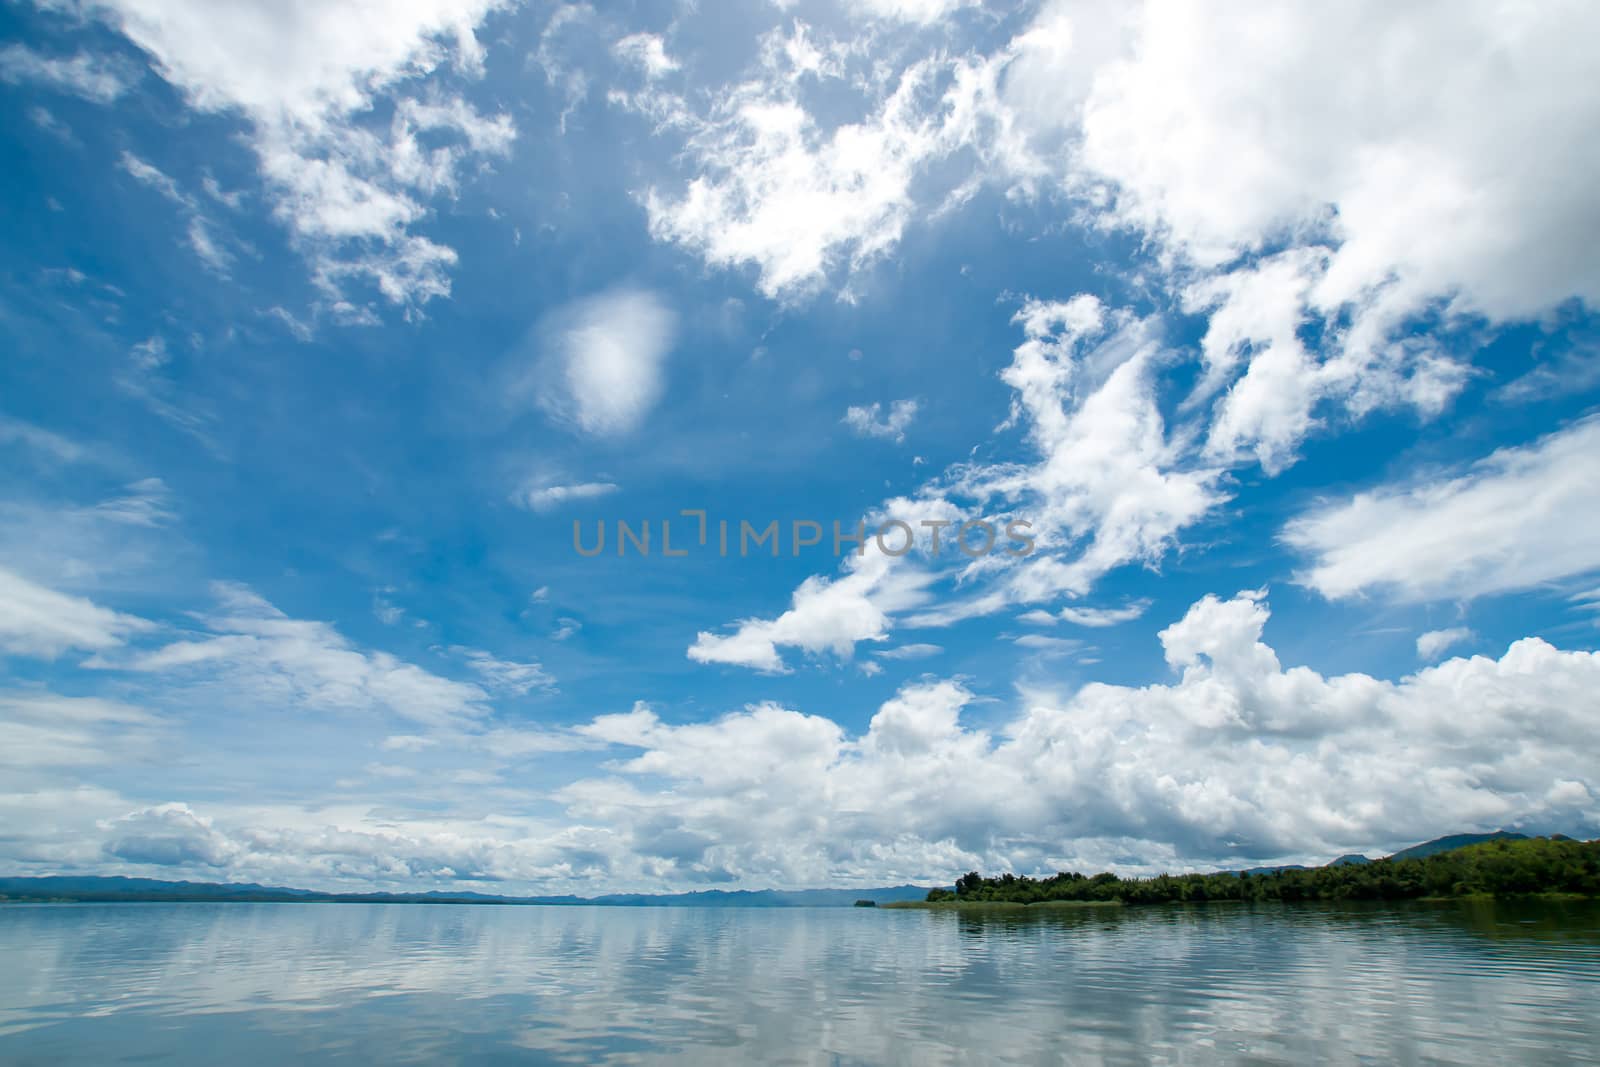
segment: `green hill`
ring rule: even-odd
[[[1476,844],[1497,840],[1528,840],[1527,835],[1503,831],[1487,834],[1464,834],[1450,835],[1412,846],[1390,856],[1390,860],[1418,859]]]

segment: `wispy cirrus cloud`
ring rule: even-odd
[[[557,681],[538,662],[519,662],[499,658],[484,650],[456,646],[451,651],[463,657],[468,667],[483,679],[485,684],[493,691],[516,696],[523,696],[536,689],[552,689]]]
[[[1291,521],[1283,531],[1284,542],[1307,557],[1308,565],[1297,579],[1327,598],[1338,599],[1375,591],[1401,600],[1464,599],[1507,592],[1580,577],[1600,569],[1600,545],[1588,534],[1600,521],[1600,468],[1592,461],[1600,447],[1600,419],[1590,417],[1524,446],[1502,448],[1461,473],[1381,486],[1319,508]]]
[[[325,711],[382,712],[428,726],[457,728],[489,715],[489,695],[481,686],[445,678],[382,651],[360,649],[329,623],[291,618],[250,589],[231,583],[216,583],[217,609],[203,617],[206,633],[125,654],[97,656],[85,665],[101,669],[160,676],[175,686],[220,689],[236,700],[261,705],[283,704]],[[505,666],[491,661],[490,672]]]
[[[611,482],[586,482],[571,484],[550,484],[537,480],[523,487],[513,496],[513,500],[521,506],[537,512],[548,512],[569,503],[599,499],[617,492],[620,486]]]
[[[126,61],[85,52],[64,56],[48,55],[21,43],[13,43],[0,50],[0,79],[12,84],[33,83],[70,93],[101,104],[109,104],[130,91],[141,73]]]
[[[149,621],[103,607],[84,597],[61,593],[41,585],[11,570],[0,566],[0,649],[11,654],[52,660],[70,651],[100,652],[122,646],[129,636],[155,628]]]

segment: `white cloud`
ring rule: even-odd
[[[654,80],[679,69],[679,65],[665,50],[664,42],[658,34],[636,33],[620,39],[613,46],[614,53],[622,60],[636,67],[649,79]]]
[[[799,23],[763,38],[759,61],[739,81],[714,88],[708,108],[664,92],[612,96],[652,117],[660,134],[680,138],[689,173],[679,192],[658,179],[644,193],[655,237],[690,248],[715,267],[753,266],[767,296],[795,301],[887,254],[914,221],[935,218],[985,185],[1023,196],[1066,196],[1072,222],[1137,231],[1156,258],[1142,278],[1209,317],[1202,382],[1187,411],[1213,415],[1204,456],[1221,467],[1256,461],[1270,476],[1294,463],[1303,440],[1336,418],[1358,419],[1379,408],[1407,408],[1428,419],[1446,409],[1474,372],[1449,347],[1467,347],[1478,315],[1495,322],[1536,319],[1571,299],[1600,302],[1600,269],[1582,236],[1600,227],[1600,206],[1572,176],[1600,167],[1600,100],[1582,43],[1600,16],[1550,7],[1507,14],[1494,1],[1406,6],[1364,2],[1333,9],[1250,3],[1218,13],[1159,0],[1132,6],[1051,0],[1016,35],[984,54],[950,55],[949,35],[907,36],[890,49],[879,34],[833,36]],[[952,9],[944,0],[886,0],[877,13],[932,20]],[[1408,325],[1437,312],[1432,340],[1408,337]]]
[[[948,17],[960,8],[974,5],[977,0],[860,0],[859,4],[849,5],[853,13],[870,15],[874,17],[927,25]]]
[[[544,324],[541,332],[546,350],[530,373],[513,387],[513,395],[533,398],[552,415],[585,433],[604,436],[624,434],[636,428],[656,404],[664,388],[664,363],[674,344],[678,317],[654,292],[619,288],[579,302],[560,311]]]
[[[210,880],[242,880],[336,888],[372,888],[375,884],[413,890],[420,884],[447,885],[476,880],[478,888],[504,892],[507,880],[521,883],[580,880],[592,886],[609,858],[580,831],[564,830],[523,818],[500,817],[470,820],[443,818],[374,818],[361,808],[245,807],[202,812],[182,802],[138,806],[98,792],[91,796],[59,795],[46,798],[46,803],[76,803],[104,813],[88,827],[72,826],[75,838],[98,842],[98,855],[73,857],[103,870],[108,860],[119,870],[148,874],[153,866],[169,877],[184,872]],[[396,767],[373,763],[370,775],[417,787],[417,778],[395,776]],[[467,775],[464,785],[482,789],[495,783],[483,775]]]
[[[393,776],[407,789],[429,789],[429,776],[402,754],[438,759],[469,749],[506,758],[588,746],[609,747],[616,759],[553,793],[565,814],[552,820],[452,811],[374,813],[368,803],[222,807],[202,813],[179,803],[131,803],[81,790],[0,797],[0,815],[30,831],[6,843],[6,855],[57,867],[122,861],[130,873],[153,866],[223,878],[294,884],[365,883],[420,885],[492,879],[535,890],[690,884],[714,878],[734,886],[860,885],[939,880],[972,868],[1015,871],[1183,869],[1380,852],[1447,832],[1507,828],[1592,834],[1600,830],[1600,745],[1588,713],[1600,678],[1600,653],[1561,651],[1538,639],[1516,641],[1498,658],[1452,659],[1395,681],[1284,667],[1262,636],[1269,619],[1263,592],[1204,598],[1159,635],[1174,681],[1135,687],[1094,683],[1067,694],[1027,689],[1009,714],[986,709],[981,726],[966,715],[979,696],[957,681],[921,681],[904,687],[855,735],[830,717],[761,702],[710,721],[673,724],[644,704],[566,730],[393,735],[381,748],[400,755],[363,773]],[[64,714],[37,706],[23,715],[73,728],[144,730],[138,711],[64,703]],[[484,769],[451,768],[480,797],[495,786]]]
[[[908,660],[928,658],[940,655],[944,652],[944,647],[929,643],[911,643],[893,648],[875,651],[875,655],[883,659],[898,660]]]
[[[34,499],[17,490],[0,502],[0,557],[13,572],[71,598],[86,596],[97,599],[116,591],[147,591],[147,577],[181,558],[185,547],[168,529],[177,517],[173,495],[160,478],[149,478],[131,482],[89,506]],[[121,465],[114,456],[94,447],[75,453],[91,463]]]
[[[1600,270],[1577,237],[1600,223],[1600,208],[1564,176],[1595,170],[1600,153],[1589,134],[1600,122],[1600,95],[1589,76],[1584,30],[1600,30],[1600,15],[1588,10],[1541,7],[1509,12],[1497,3],[1429,3],[1401,8],[1374,2],[1327,8],[1249,4],[1216,13],[1160,0],[1140,8],[1132,53],[1099,69],[1083,110],[1080,166],[1114,187],[1114,219],[1160,235],[1198,263],[1220,263],[1282,237],[1324,236],[1334,251],[1312,303],[1327,310],[1391,281],[1418,299],[1438,296],[1496,318],[1531,317],[1571,296],[1600,300]],[[1514,140],[1523,151],[1503,151]]]
[[[171,524],[177,517],[172,507],[172,495],[161,478],[146,478],[125,486],[122,495],[108,498],[91,508],[93,516],[118,525],[157,528]]]
[[[87,451],[83,446],[61,435],[28,422],[0,414],[0,445],[21,445],[38,455],[46,456],[55,461],[65,463],[76,462],[86,457]]]
[[[1406,405],[1435,416],[1461,388],[1469,372],[1427,343],[1398,341],[1411,317],[1443,304],[1444,332],[1470,314],[1498,321],[1535,318],[1573,297],[1600,302],[1600,271],[1579,235],[1600,226],[1600,207],[1566,176],[1594,170],[1600,157],[1592,132],[1600,123],[1600,95],[1587,75],[1581,20],[1600,31],[1595,15],[1548,8],[1508,13],[1497,4],[1345,5],[1333,8],[1247,4],[1221,12],[1150,0],[1124,21],[1065,3],[1049,4],[1014,45],[1004,98],[1038,159],[1064,159],[1056,179],[1094,204],[1080,218],[1143,232],[1165,256],[1171,286],[1199,276],[1186,290],[1190,309],[1211,311],[1205,346],[1207,396],[1230,382],[1207,441],[1209,455],[1231,464],[1251,455],[1272,475],[1294,461],[1300,440],[1318,427],[1318,402],[1336,401],[1357,417],[1377,407]],[[1287,250],[1258,263],[1251,256],[1287,244]],[[1301,328],[1321,339],[1309,348]]]
[[[1183,439],[1168,435],[1155,392],[1155,375],[1163,356],[1156,324],[1106,309],[1093,296],[1078,296],[1064,303],[1029,301],[1016,316],[1026,335],[1001,378],[1013,388],[1012,421],[1026,420],[1029,436],[1041,459],[1035,464],[971,469],[963,473],[960,490],[981,497],[1000,496],[1031,521],[1041,549],[1021,562],[1007,582],[1006,598],[1020,602],[1040,601],[1064,593],[1083,596],[1108,571],[1131,562],[1157,563],[1176,543],[1181,531],[1204,517],[1224,499],[1217,487],[1219,472],[1186,456]]]
[[[570,502],[598,499],[616,492],[619,488],[616,484],[608,482],[592,482],[567,485],[553,484],[542,484],[535,482],[523,487],[513,498],[516,503],[533,511],[542,512],[550,511]]]
[[[137,73],[127,69],[126,65],[113,60],[81,52],[68,57],[46,56],[23,44],[13,43],[0,50],[0,80],[13,84],[33,82],[75,94],[101,104],[110,104],[130,90],[137,79]]]
[[[1376,488],[1294,519],[1284,530],[1284,541],[1312,559],[1299,580],[1332,600],[1377,591],[1408,601],[1476,597],[1518,590],[1580,576],[1600,568],[1600,544],[1591,534],[1600,524],[1600,419],[1589,418],[1523,447],[1501,449],[1460,475]]]
[[[85,598],[64,594],[40,585],[4,567],[0,567],[0,649],[12,654],[52,660],[72,650],[99,651],[120,647],[128,636],[152,628],[150,622],[102,607]]]
[[[872,544],[864,557],[851,556],[838,580],[815,575],[795,591],[792,608],[774,620],[743,619],[733,634],[700,633],[689,655],[697,661],[735,663],[773,672],[787,669],[778,648],[784,645],[848,658],[857,642],[884,640],[899,613],[910,626],[943,626],[1019,604],[1087,594],[1106,573],[1134,562],[1154,566],[1179,543],[1179,535],[1226,499],[1218,487],[1221,471],[1190,456],[1186,436],[1167,433],[1156,391],[1155,373],[1167,357],[1152,321],[1108,309],[1090,295],[1063,302],[1028,301],[1016,317],[1026,336],[1001,377],[1014,391],[1010,424],[1025,423],[1038,458],[1035,463],[960,464],[926,485],[917,499],[888,501],[868,526],[892,516],[919,530],[923,522],[983,517],[995,527],[1000,549],[964,564],[954,577],[974,590],[962,600],[932,605],[934,584],[951,576],[884,555]],[[1013,518],[1031,524],[1017,530],[1034,540],[1031,551],[999,535]],[[1109,625],[1121,618],[1070,609],[1060,617]],[[968,499],[1005,509],[997,514],[958,507],[951,499]]]
[[[373,602],[373,615],[382,623],[387,626],[397,625],[405,616],[405,610],[384,596],[376,596]]]
[[[1358,674],[1325,677],[1303,667],[1285,669],[1261,637],[1268,615],[1261,592],[1225,600],[1207,596],[1160,634],[1168,662],[1182,674],[1173,684],[1137,687],[1091,684],[1068,696],[1030,691],[1017,715],[988,732],[960,719],[973,694],[951,682],[909,685],[878,711],[865,734],[853,739],[826,718],[763,704],[710,723],[668,726],[646,708],[595,720],[585,733],[640,754],[616,766],[618,779],[581,781],[563,792],[575,817],[625,836],[635,854],[657,852],[664,842],[692,843],[675,854],[676,875],[714,868],[755,883],[822,884],[849,879],[947,878],[960,870],[1150,869],[1384,850],[1447,832],[1521,825],[1594,831],[1600,823],[1592,798],[1600,746],[1588,719],[1589,695],[1600,682],[1600,653],[1560,651],[1535,638],[1517,642],[1500,658],[1455,659],[1392,683]],[[787,801],[795,794],[814,799],[800,808]]]
[[[1585,344],[1569,349],[1558,349],[1533,369],[1494,391],[1493,398],[1503,403],[1514,404],[1528,403],[1587,392],[1600,384],[1600,345]]]
[[[905,432],[916,416],[919,405],[916,399],[904,399],[892,402],[885,417],[880,403],[876,402],[869,405],[853,405],[849,407],[842,421],[858,436],[884,438],[901,444],[905,438]]]
[[[1076,625],[1091,628],[1101,628],[1114,626],[1140,618],[1149,606],[1149,601],[1138,601],[1119,608],[1096,608],[1067,606],[1061,610],[1058,617],[1063,621]]]
[[[1018,636],[1012,640],[1017,646],[1037,652],[1052,655],[1065,655],[1087,650],[1083,642],[1077,639],[1061,638],[1031,633]]]
[[[715,267],[755,267],[760,291],[771,298],[793,300],[812,294],[842,264],[855,271],[889,253],[916,212],[911,184],[930,164],[971,142],[977,116],[973,101],[985,87],[984,66],[938,56],[851,80],[849,64],[853,50],[849,43],[817,39],[804,23],[762,38],[759,62],[746,81],[719,89],[703,114],[682,97],[657,92],[611,98],[655,117],[657,126],[681,134],[693,173],[679,194],[654,185],[643,195],[654,237],[690,248]],[[807,109],[800,90],[812,80],[846,86],[854,94],[871,85],[862,103],[863,119],[827,128]],[[911,12],[926,4],[884,4]]]
[[[466,660],[468,666],[484,680],[492,691],[519,696],[525,695],[535,689],[553,689],[556,680],[537,662],[519,662],[500,659],[483,650],[458,647],[451,650]]]
[[[211,226],[203,217],[195,216],[190,219],[186,233],[190,248],[206,267],[220,277],[228,277],[234,262],[234,255],[220,244]]]
[[[137,707],[98,698],[66,697],[40,691],[26,692],[0,692],[0,723],[4,726],[6,744],[0,747],[0,765],[23,770],[53,767],[125,764],[148,752],[161,719]]]
[[[125,150],[120,159],[120,166],[139,182],[153,189],[177,206],[187,218],[186,236],[188,245],[205,266],[220,277],[227,278],[234,262],[234,255],[221,243],[216,226],[203,214],[199,199],[182,191],[175,180],[152,164]]]
[[[110,836],[105,846],[108,855],[135,863],[162,866],[195,866],[221,868],[239,856],[241,849],[225,835],[214,828],[212,820],[194,813],[187,804],[170,803],[144,809],[119,818],[108,827]]]
[[[205,401],[195,398],[192,393],[178,389],[167,370],[174,357],[162,336],[155,335],[131,347],[127,369],[115,376],[115,382],[119,389],[138,400],[153,414],[196,441],[215,455],[224,455],[214,434],[216,415]]]
[[[158,168],[129,151],[124,150],[119,160],[119,164],[123,170],[143,184],[155,190],[172,202],[178,205],[191,208],[195,206],[194,200],[182,192],[173,179]]]
[[[427,213],[423,199],[454,192],[457,171],[467,159],[506,153],[515,132],[508,116],[483,117],[457,95],[405,96],[398,99],[387,129],[378,128],[368,117],[377,101],[449,62],[467,74],[480,68],[484,53],[473,31],[501,0],[347,0],[289,5],[257,0],[222,5],[176,0],[100,0],[93,8],[151,56],[158,71],[203,111],[238,114],[250,124],[252,144],[279,217],[313,263],[314,277],[333,303],[342,300],[343,282],[352,276],[368,280],[392,303],[416,306],[448,293],[454,251],[412,231]],[[424,148],[418,133],[448,134],[451,144]]]
[[[1446,651],[1457,645],[1473,639],[1476,635],[1467,627],[1453,627],[1444,629],[1429,631],[1418,636],[1416,643],[1418,657],[1424,661],[1433,662],[1441,658]]]
[[[795,647],[810,655],[829,653],[843,660],[851,659],[857,642],[886,640],[896,614],[928,604],[928,587],[937,576],[920,566],[907,562],[911,557],[886,555],[869,531],[862,554],[849,554],[842,574],[832,579],[817,574],[807,579],[794,592],[790,609],[774,619],[742,619],[730,635],[700,631],[687,655],[696,662],[738,665],[770,673],[783,673],[789,669],[779,649],[785,646]],[[944,501],[899,499],[886,503],[882,513],[866,517],[866,530],[879,529],[879,520],[897,519],[916,529],[921,521],[949,521],[959,515]]]
[[[292,619],[245,587],[218,582],[215,588],[220,610],[202,619],[210,634],[173,642],[153,650],[122,656],[98,656],[86,665],[103,669],[162,675],[173,683],[220,691],[235,703],[248,701],[266,707],[365,712],[386,712],[427,726],[459,728],[488,714],[488,694],[479,686],[443,678],[384,652],[358,650],[329,623]]]

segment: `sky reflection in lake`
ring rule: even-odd
[[[1600,910],[1591,905],[1065,910],[1020,916],[853,909],[762,910],[235,904],[0,906],[0,1060],[9,1063],[553,1062],[1040,1063],[1382,1062],[1387,1063],[1568,1063],[1600,1048]]]

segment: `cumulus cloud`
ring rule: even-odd
[[[852,739],[827,718],[765,704],[709,723],[668,726],[646,708],[596,720],[587,733],[638,754],[616,765],[617,777],[580,782],[564,791],[575,815],[627,834],[638,852],[660,837],[702,843],[679,861],[784,885],[858,877],[944,878],[966,867],[1026,871],[1097,867],[1129,853],[1201,866],[1284,856],[1329,856],[1352,850],[1379,851],[1453,830],[1562,826],[1592,833],[1600,816],[1592,797],[1600,740],[1587,722],[1588,693],[1600,682],[1600,653],[1561,651],[1536,638],[1517,641],[1499,658],[1455,659],[1393,682],[1356,674],[1326,677],[1304,667],[1285,668],[1261,637],[1269,615],[1262,593],[1205,598],[1159,635],[1176,682],[1142,688],[1091,684],[1070,695],[1030,692],[1016,717],[987,731],[961,719],[973,693],[952,681],[909,685],[875,714],[865,734]],[[781,798],[812,797],[803,807]]]
[[[125,816],[112,823],[105,851],[110,856],[143,865],[222,868],[238,854],[238,849],[226,836],[213,828],[211,820],[195,813],[186,804],[170,803],[141,810]]]
[[[1600,272],[1576,235],[1600,222],[1596,206],[1563,176],[1592,169],[1600,158],[1588,132],[1600,121],[1600,102],[1575,35],[1594,12],[1549,7],[1509,13],[1492,3],[1283,8],[1262,2],[1215,13],[1155,0],[1138,9],[1129,53],[1101,67],[1083,107],[1081,167],[1112,185],[1114,220],[1157,234],[1201,264],[1222,263],[1283,236],[1325,235],[1332,259],[1312,301],[1323,309],[1361,299],[1362,292],[1394,283],[1418,300],[1436,296],[1499,319],[1529,317],[1572,296],[1600,300]],[[1532,123],[1541,131],[1521,153],[1502,151]]]
[[[118,647],[132,634],[152,629],[152,624],[142,619],[105,608],[86,598],[61,593],[36,583],[4,567],[0,567],[0,649],[15,655],[52,659],[72,650],[97,652]]]
[[[902,399],[891,403],[886,414],[881,403],[875,402],[869,405],[851,405],[842,420],[857,436],[883,438],[899,443],[904,442],[905,432],[917,414],[919,405],[916,399]]]
[[[1486,596],[1579,577],[1600,568],[1600,547],[1591,533],[1600,521],[1600,469],[1593,460],[1600,451],[1600,419],[1587,418],[1525,446],[1498,450],[1462,474],[1382,486],[1320,508],[1289,522],[1282,537],[1311,560],[1298,580],[1332,600],[1375,591],[1406,601]]]
[[[1600,653],[1562,651],[1537,638],[1516,641],[1498,657],[1453,658],[1394,681],[1284,666],[1263,636],[1270,617],[1263,591],[1226,598],[1206,596],[1158,635],[1173,681],[1137,687],[1093,683],[1071,692],[1024,690],[1012,712],[970,717],[977,695],[961,681],[922,680],[899,689],[856,734],[831,717],[763,701],[706,722],[672,722],[644,703],[564,730],[391,737],[386,752],[439,754],[468,744],[488,753],[515,746],[528,753],[597,745],[613,759],[553,793],[564,813],[555,819],[425,812],[373,814],[364,807],[244,807],[199,811],[180,803],[130,804],[108,796],[0,796],[0,812],[35,811],[17,825],[61,827],[69,809],[100,822],[71,830],[74,845],[133,866],[275,882],[419,884],[494,880],[531,891],[673,886],[713,881],[745,886],[941,882],[972,868],[1037,873],[1065,869],[1204,868],[1387,850],[1450,831],[1508,829],[1600,833],[1600,742],[1589,720],[1590,696],[1600,684]],[[118,709],[81,708],[84,721],[117,720]],[[43,857],[48,841],[8,844]],[[409,789],[427,779],[407,766]]]
[[[332,812],[307,813],[290,809],[246,809],[216,816],[179,801],[147,806],[99,820],[100,861],[119,861],[136,869],[162,868],[158,876],[171,877],[187,872],[196,877],[350,888],[392,887],[412,890],[419,884],[492,883],[547,884],[590,883],[606,875],[608,857],[579,830],[557,830],[523,819],[478,822],[430,819],[374,820]]]
[[[784,302],[801,299],[836,281],[853,298],[852,274],[885,256],[915,222],[934,219],[984,186],[1056,202],[1075,224],[1137,232],[1155,259],[1138,283],[1162,288],[1189,312],[1208,316],[1201,381],[1188,410],[1211,416],[1205,456],[1223,467],[1254,462],[1273,475],[1296,462],[1302,441],[1334,420],[1397,407],[1436,417],[1474,374],[1457,349],[1471,349],[1473,325],[1537,319],[1570,300],[1600,302],[1600,270],[1582,237],[1600,224],[1594,199],[1568,176],[1596,170],[1600,102],[1581,42],[1596,15],[1553,6],[1507,15],[1497,3],[1343,6],[1337,10],[1252,3],[1216,12],[1155,0],[1132,6],[1052,0],[989,50],[952,54],[949,33],[909,34],[897,48],[796,23],[767,35],[750,70],[710,91],[708,105],[666,92],[613,95],[618,104],[646,112],[660,136],[676,138],[688,172],[682,183],[656,179],[643,192],[655,237],[693,250],[712,266],[755,268],[761,291]],[[865,12],[935,22],[955,5],[889,0]],[[1407,327],[1433,315],[1432,339],[1418,340]]]
[[[585,433],[604,436],[624,434],[636,428],[656,404],[664,387],[664,363],[674,344],[678,317],[657,295],[644,290],[616,289],[579,302],[558,312],[541,329],[546,349],[529,377],[517,386],[520,396],[532,391],[535,400],[553,416]]]
[[[1549,9],[1507,17],[1496,4],[1390,6],[1360,3],[1335,10],[1247,5],[1218,13],[1152,0],[1119,13],[1062,2],[1047,4],[1011,45],[1000,98],[1023,149],[995,156],[1030,181],[1052,183],[1085,205],[1076,217],[1090,225],[1137,230],[1159,251],[1166,285],[1182,292],[1189,310],[1208,314],[1202,389],[1190,402],[1202,407],[1219,395],[1206,449],[1221,463],[1255,460],[1271,475],[1295,461],[1300,441],[1323,425],[1332,404],[1356,418],[1378,407],[1402,406],[1436,416],[1471,374],[1440,342],[1406,339],[1406,325],[1438,311],[1437,337],[1479,316],[1494,322],[1534,319],[1572,299],[1600,300],[1600,273],[1576,236],[1596,226],[1596,206],[1564,178],[1596,163],[1592,130],[1600,120],[1600,96],[1585,77],[1572,13]],[[1523,154],[1501,149],[1533,128],[1540,131]]]

